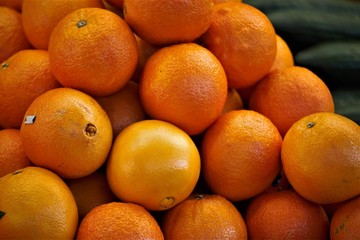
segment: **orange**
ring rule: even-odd
[[[284,138],[281,154],[282,161],[285,173],[289,181],[296,191],[305,198],[311,201],[323,204],[341,202],[360,194],[360,129],[359,125],[347,118],[341,115],[333,113],[316,113],[305,117],[296,122],[289,130]]]
[[[279,130],[283,137],[290,127],[298,120],[310,114],[318,112],[334,112],[334,102],[330,90],[320,78],[308,69],[303,67],[295,66],[293,67],[289,67],[281,71],[276,71],[269,74],[256,85],[251,94],[249,101],[249,108],[262,114],[268,117],[275,125]]]
[[[269,72],[277,70],[282,70],[288,67],[294,66],[294,61],[292,53],[287,44],[279,35],[276,35],[277,50],[274,62],[273,62],[272,66],[269,71]],[[248,87],[240,89],[237,89],[237,90],[241,96],[242,100],[244,104],[245,108],[248,108],[248,105],[251,94],[254,89],[256,85],[256,83]]]
[[[131,202],[139,204],[150,210],[166,210],[176,205],[188,197],[194,189],[200,174],[200,158],[198,150],[191,138],[183,131],[177,127],[169,123],[158,120],[144,120],[132,124],[120,132],[113,145],[112,150],[107,163],[107,176],[110,187],[117,197],[126,202]]]
[[[245,223],[240,213],[232,203],[220,195],[210,195],[194,194],[173,208],[166,212],[162,222],[162,228],[165,239],[242,239],[247,240],[247,232]]]
[[[126,21],[138,36],[148,42],[157,45],[166,45],[176,43],[193,41],[202,35],[206,31],[210,24],[211,20],[211,13],[213,8],[213,4],[212,0],[195,0],[179,1],[157,0],[124,0],[123,5],[125,22]]]
[[[7,59],[15,53],[21,50],[30,48],[31,46],[27,39],[27,38],[24,32],[21,20],[21,14],[15,10],[7,7],[0,6],[0,30],[1,28],[0,35],[0,64]]]
[[[37,167],[25,167],[0,178],[0,187],[1,191],[0,198],[0,230],[2,239],[74,239],[78,224],[78,214],[76,204],[71,192],[62,179],[54,173],[48,170]]]
[[[294,59],[291,50],[283,38],[282,38],[278,35],[276,35],[277,50],[276,53],[275,59],[270,70],[270,71],[281,70],[285,69],[285,68],[294,66]]]
[[[280,170],[280,154],[282,139],[277,129],[268,118],[256,112],[248,110],[235,110],[224,114],[220,117],[206,131],[202,143],[202,173],[205,180],[213,192],[221,195],[232,201],[237,201],[250,198],[262,192],[270,186]]]
[[[135,38],[137,42],[138,52],[138,63],[135,71],[131,79],[136,82],[139,82],[140,80],[143,69],[147,60],[155,51],[159,49],[159,47],[149,43],[140,38],[136,35],[135,34]]]
[[[242,100],[240,94],[234,89],[229,87],[225,105],[222,111],[223,114],[232,110],[239,110],[244,108]]]
[[[55,76],[63,86],[78,89],[91,95],[102,96],[113,94],[122,88],[130,79],[135,70],[138,58],[136,41],[134,35],[124,20],[111,11],[99,8],[83,8],[74,11],[62,18],[53,31],[49,43],[50,66]]]
[[[141,103],[139,93],[139,88],[138,84],[130,80],[124,87],[117,92],[111,95],[103,97],[99,97],[95,98],[98,102],[103,108],[106,112],[109,117],[112,124],[113,133],[114,139],[121,131],[123,129],[132,123],[142,120],[146,119],[146,114]]]
[[[330,224],[330,237],[332,240],[349,239],[358,239],[360,235],[360,195],[344,203],[338,208],[337,208],[332,217]]]
[[[112,239],[149,239],[160,240],[164,239],[161,229],[153,216],[141,206],[131,203],[113,202],[111,203],[103,204],[92,209],[81,222],[78,231],[76,238],[77,240],[88,239],[90,240],[95,239],[103,240]]]
[[[1,98],[0,105],[0,124],[5,128],[20,128],[25,112],[35,98],[49,90],[59,87],[60,85],[51,72],[50,68],[48,51],[42,50],[21,50],[2,63],[0,70],[0,94]]]
[[[71,0],[58,0],[54,1],[42,0],[23,0],[22,7],[22,20],[24,29],[27,37],[33,46],[38,49],[48,49],[48,47],[50,36],[53,30],[59,21],[65,16],[75,10],[81,8],[90,7],[94,7],[103,8],[102,0],[79,0],[75,1]]]
[[[247,207],[245,217],[245,221],[248,231],[249,239],[328,239],[329,225],[329,221],[323,208],[318,204],[309,201],[303,198],[293,190],[283,190],[281,191],[265,192],[252,199]]]
[[[101,172],[97,171],[85,177],[74,179],[70,179],[66,181],[66,182],[74,197],[76,202],[79,214],[79,218],[83,219],[86,214],[95,207],[107,203],[112,202],[118,200],[111,191],[109,187],[107,182],[106,175]]]
[[[220,4],[215,4],[213,12],[211,25],[202,37],[202,40],[207,48],[220,60],[226,72],[228,78],[229,86],[237,89],[251,86],[257,82],[268,73],[274,61],[276,54],[276,36],[274,28],[269,20],[264,13],[254,7],[241,2],[227,2]]]
[[[13,172],[18,169],[26,167],[30,165],[30,161],[25,154],[22,142],[21,141],[19,130],[15,129],[5,129],[0,131],[0,178],[5,175]]]
[[[65,178],[79,178],[90,174],[97,170],[106,160],[112,144],[112,134],[111,123],[106,113],[96,101],[88,95],[80,91],[68,88],[58,88],[46,92],[35,99],[26,112],[20,131],[21,136],[26,154],[35,165],[50,169]]]
[[[205,130],[221,113],[224,107],[227,95],[227,84],[225,72],[221,64],[211,52],[197,44],[191,43],[184,43],[162,48],[153,54],[148,60],[145,65],[140,83],[140,97],[146,112],[153,118],[161,120],[167,121],[179,127],[191,135],[199,134]]]
[[[24,0],[0,0],[0,6],[2,6],[6,7],[11,8],[19,12],[21,12],[22,5],[22,1]]]

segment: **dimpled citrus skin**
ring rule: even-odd
[[[110,150],[112,142],[112,132],[111,123],[106,113],[101,107],[93,98],[86,94],[77,90],[68,88],[58,88],[48,91],[41,95],[31,104],[26,113],[20,130],[20,134],[26,154],[35,165],[41,166],[50,169],[65,178],[77,178],[86,176],[97,170],[105,161]]]
[[[165,238],[170,240],[174,239],[247,239],[247,232],[244,220],[240,213],[232,203],[221,195],[209,194],[193,194],[187,199],[168,211],[164,216],[162,223],[162,228]]]
[[[0,187],[1,191],[0,198],[0,212],[2,213],[0,219],[0,230],[2,239],[74,239],[78,224],[78,213],[76,203],[70,190],[65,183],[59,176],[52,172],[43,168],[30,166],[16,171],[0,178]]]
[[[248,110],[234,110],[224,114],[215,121],[205,132],[202,143],[202,173],[205,180],[213,192],[222,195],[232,201],[237,201],[247,199],[260,193],[270,186],[273,181],[280,170],[280,153],[282,141],[281,135],[269,119],[262,115],[254,111]]]
[[[77,240],[88,239],[90,240],[97,239],[105,240],[110,239],[146,239],[163,240],[164,238],[160,228],[153,216],[145,209],[141,206],[133,203],[111,202],[112,203],[103,204],[92,209],[85,217],[80,224],[76,238]]]
[[[112,94],[121,89],[130,79],[135,70],[138,61],[137,48],[137,44],[134,35],[129,27],[123,19],[114,13],[104,9],[96,8],[82,8],[72,12],[64,17],[57,25],[52,32],[49,43],[49,52],[51,69],[57,79],[63,86],[78,89],[91,95],[98,96],[104,96]]]
[[[123,6],[124,10],[124,17],[135,33],[147,42],[157,45],[167,45],[177,43],[194,41],[194,40],[202,35],[210,25],[213,2],[210,0],[195,0],[179,1],[157,0],[124,0]]]
[[[289,130],[284,138],[281,153],[282,162],[285,173],[290,183],[297,192],[305,198],[311,201],[323,204],[329,204],[344,201],[360,194],[360,126],[353,121],[341,115],[334,113],[316,113],[307,116],[296,122]]]
[[[307,200],[300,196],[299,194],[292,190],[273,190],[273,191],[261,193],[250,201],[246,208],[245,221],[248,231],[249,239],[328,239],[329,231],[329,221],[325,212],[321,205]]]
[[[140,97],[145,110],[150,116],[156,119],[167,121],[179,127],[185,131],[190,135],[198,134],[204,131],[221,113],[224,107],[227,95],[227,84],[225,72],[221,64],[211,52],[197,44],[191,43],[184,43],[162,48],[153,54],[148,60],[145,66],[140,83]]]
[[[310,70],[304,67],[296,66],[288,67],[281,71],[274,71],[265,76],[259,83],[254,86],[249,101],[249,108],[262,114],[269,118],[279,130],[279,131],[283,137],[290,127],[298,120],[310,114],[318,112],[334,112],[334,102],[330,91],[326,84],[314,73]]]
[[[276,36],[274,28],[266,15],[254,7],[244,3],[238,2],[227,2],[222,4],[216,4],[213,9],[211,25],[201,38],[205,47],[211,51],[217,57],[224,67],[228,78],[229,86],[235,88],[245,88],[253,85],[268,73],[274,61],[276,54]]]

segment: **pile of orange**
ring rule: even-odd
[[[292,52],[285,41],[276,32],[270,20],[259,10],[238,0],[196,0],[180,1],[158,0],[54,0],[0,0],[0,238],[9,239],[231,239],[357,239],[360,233],[360,127],[352,120],[336,113],[331,93],[324,81],[311,71],[294,63]]]

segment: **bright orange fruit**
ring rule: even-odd
[[[245,221],[248,231],[249,239],[328,239],[329,231],[329,221],[325,212],[321,205],[308,201],[292,190],[284,190],[280,191],[265,192],[257,196],[250,201],[247,207],[245,217]]]
[[[126,22],[117,15],[111,11],[99,8],[82,8],[72,12],[61,19],[52,32],[49,44],[50,63],[51,69],[57,79],[63,86],[78,89],[91,95],[100,96],[104,96],[112,94],[121,89],[130,79],[135,70],[138,61],[137,44],[134,35]]]
[[[241,239],[247,240],[247,232],[244,220],[240,213],[233,204],[221,195],[212,195],[194,194],[173,208],[168,210],[165,214],[162,220],[162,228],[165,238],[170,240],[173,239]]]
[[[1,98],[0,105],[0,124],[5,128],[20,128],[25,112],[32,102],[39,96],[49,90],[60,87],[59,83],[55,78],[50,69],[49,56],[48,52],[44,50],[38,50],[30,49],[17,52],[1,64],[0,71],[0,94]]]
[[[343,203],[335,211],[331,219],[330,226],[330,239],[334,240],[357,239],[360,235],[360,195]]]
[[[124,0],[123,5],[125,19],[137,35],[148,42],[157,45],[166,45],[183,42],[189,42],[193,41],[202,35],[206,31],[210,24],[213,5],[212,0],[195,0],[179,1],[157,0]]]
[[[98,206],[91,210],[80,223],[77,234],[76,239],[80,240],[85,239],[93,240],[94,239],[104,240],[111,239],[146,239],[163,240],[164,238],[159,225],[151,214],[141,206],[131,203],[113,202]]]
[[[291,127],[284,138],[281,153],[282,162],[285,173],[289,181],[296,191],[305,198],[311,201],[323,204],[341,202],[356,196],[360,194],[360,129],[359,125],[347,118],[341,115],[333,113],[315,113],[302,118]]]
[[[106,113],[101,107],[93,98],[86,94],[77,90],[68,88],[58,88],[46,92],[34,100],[26,112],[20,131],[21,136],[26,154],[35,165],[50,169],[65,178],[80,178],[95,172],[106,160],[112,144],[112,132],[111,123]]]
[[[200,156],[196,146],[192,140],[184,131],[170,123],[158,120],[144,120],[131,124],[120,132],[113,145],[107,164],[107,176],[110,187],[117,197],[126,202],[131,202],[139,204],[150,210],[166,210],[176,205],[188,197],[194,189],[200,174]]]
[[[52,172],[43,168],[37,167],[26,167],[0,178],[0,187],[1,191],[0,198],[0,230],[2,239],[74,239],[78,225],[78,213],[75,201],[71,192],[65,183],[59,176]]]
[[[153,54],[148,60],[145,65],[140,83],[140,94],[141,100],[146,112],[153,118],[169,122],[179,127],[191,135],[198,134],[202,132],[219,117],[224,107],[227,95],[227,84],[225,72],[221,64],[215,56],[205,48],[193,43],[184,43],[162,48]]]
[[[215,121],[205,132],[202,143],[202,173],[206,182],[212,191],[223,196],[232,201],[237,201],[250,198],[260,193],[270,186],[280,170],[280,154],[282,139],[277,129],[268,118],[256,112],[248,110],[235,110],[224,114]]]
[[[334,102],[330,90],[322,80],[315,74],[307,68],[296,66],[288,67],[281,71],[271,72],[256,85],[252,91],[249,101],[249,109],[259,112],[269,118],[279,130],[282,136],[284,136],[289,128],[298,120],[310,114],[320,112],[334,112]]]
[[[213,9],[211,25],[202,37],[202,40],[207,48],[219,59],[225,70],[228,78],[229,86],[235,88],[243,88],[251,86],[257,82],[268,73],[274,61],[276,54],[276,36],[274,28],[266,15],[256,8],[244,3],[239,2],[228,2],[220,4],[216,4]]]

